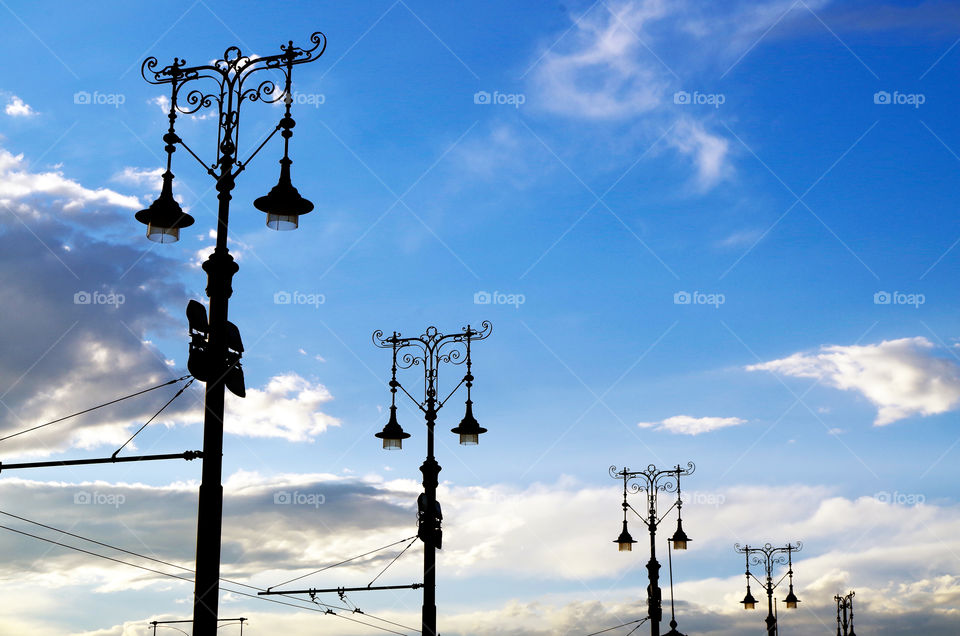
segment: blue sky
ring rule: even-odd
[[[856,588],[862,624],[880,635],[923,624],[931,634],[953,633],[943,608],[960,598],[957,563],[960,362],[954,297],[960,227],[956,219],[960,134],[955,115],[960,12],[948,3],[789,1],[706,3],[647,0],[450,6],[427,2],[240,4],[200,0],[159,5],[3,3],[5,72],[0,89],[0,280],[8,308],[1,373],[4,435],[183,373],[187,350],[183,308],[189,298],[204,299],[201,262],[211,248],[216,196],[210,179],[182,149],[174,155],[175,194],[197,221],[175,245],[152,246],[132,216],[158,193],[166,91],[140,79],[141,60],[208,62],[230,45],[264,56],[321,29],[330,41],[323,58],[294,72],[293,182],[317,206],[293,233],[272,233],[251,203],[276,183],[280,144],[271,141],[238,181],[232,206],[230,246],[240,264],[230,310],[247,343],[244,366],[251,397],[231,401],[224,460],[228,507],[226,572],[264,587],[407,535],[423,448],[423,428],[413,408],[401,407],[400,422],[413,436],[400,453],[387,454],[372,435],[386,422],[390,355],[369,342],[375,328],[416,336],[431,324],[446,332],[489,319],[494,334],[474,348],[475,414],[488,431],[477,448],[458,447],[450,429],[463,415],[457,398],[441,414],[439,448],[450,546],[441,557],[440,614],[443,633],[493,634],[504,616],[516,617],[516,635],[589,633],[642,615],[645,555],[617,555],[609,541],[619,532],[619,492],[606,467],[696,462],[684,524],[694,543],[677,568],[680,629],[719,636],[757,628],[761,618],[736,611],[743,585],[733,543],[806,541],[796,568],[805,609],[785,621],[814,632],[831,619],[833,594]],[[6,473],[1,509],[45,522],[65,518],[77,532],[191,564],[197,463]],[[57,559],[9,563],[6,578],[27,576],[22,602],[0,611],[8,629],[41,634],[143,635],[147,620],[185,616],[190,588],[56,551]],[[2,460],[108,455],[173,394],[170,390],[7,443]],[[200,447],[200,394],[195,387],[138,438],[137,450],[170,453]],[[338,621],[228,596],[223,608],[299,633],[344,633]],[[248,155],[282,115],[279,107],[250,103],[244,110],[241,156]],[[180,116],[176,131],[205,160],[213,154],[215,119]],[[417,597],[363,598],[364,610],[415,623]],[[276,491],[326,493],[326,505],[297,512],[272,504]],[[123,493],[128,505],[94,511],[71,504],[73,492]],[[123,294],[120,306],[74,304],[74,293]],[[284,292],[323,298],[318,304],[277,304]],[[27,550],[27,538],[2,535],[4,552]],[[416,577],[416,552],[401,575]]]

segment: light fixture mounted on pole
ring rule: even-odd
[[[656,558],[656,534],[659,524],[663,521],[673,508],[677,508],[678,518],[677,528],[670,540],[676,550],[685,550],[690,539],[683,530],[681,514],[682,502],[680,488],[680,477],[693,474],[695,467],[694,462],[688,462],[685,469],[678,464],[675,468],[661,470],[652,464],[642,471],[630,471],[625,467],[619,472],[615,465],[609,468],[610,477],[623,480],[623,520],[622,531],[614,542],[618,544],[619,552],[631,551],[635,541],[630,534],[628,528],[628,511],[632,510],[648,528],[650,539],[650,559],[647,565],[649,579],[648,594],[648,616],[651,628],[651,636],[660,636],[660,623],[662,618],[661,591],[659,585],[659,575],[660,565]],[[646,494],[646,515],[641,515],[628,503],[628,492],[637,493],[643,490]],[[658,514],[657,492],[676,492],[676,499],[663,515]],[[676,629],[677,623],[673,614],[670,623],[672,635],[682,636]]]
[[[768,636],[777,636],[777,617],[774,611],[773,591],[787,578],[789,583],[788,593],[784,599],[785,606],[789,609],[796,609],[799,601],[794,592],[793,585],[792,554],[802,549],[802,543],[798,541],[795,545],[789,543],[782,547],[775,547],[768,543],[761,547],[741,546],[735,543],[735,551],[745,555],[747,588],[746,595],[741,603],[746,611],[756,609],[757,602],[750,591],[750,581],[751,577],[766,590],[768,601],[768,614],[765,620],[767,627]],[[773,580],[773,568],[778,565],[787,565],[787,571],[775,584]],[[767,578],[763,582],[750,572],[750,565],[763,567]]]
[[[233,275],[239,270],[227,247],[230,202],[236,179],[278,131],[285,140],[279,183],[267,195],[256,200],[253,205],[267,214],[267,225],[274,229],[295,229],[298,217],[312,210],[314,205],[301,197],[290,181],[289,142],[295,123],[291,116],[293,66],[317,60],[326,50],[326,37],[318,31],[310,35],[311,48],[296,47],[292,41],[280,46],[281,53],[262,57],[244,55],[238,47],[227,48],[222,59],[198,66],[186,66],[186,60],[175,57],[172,64],[161,68],[156,57],[149,57],[142,63],[141,74],[149,84],[170,86],[168,129],[163,136],[166,164],[160,196],[152,205],[136,214],[136,219],[147,226],[147,237],[154,242],[169,243],[179,240],[180,230],[193,224],[195,219],[181,209],[173,194],[172,156],[179,145],[188,152],[216,182],[218,205],[215,248],[203,267],[208,276],[209,318],[206,332],[198,329],[200,312],[192,305],[187,316],[191,318],[191,355],[193,366],[206,380],[202,478],[199,493],[193,636],[215,636],[217,628],[223,491],[221,483],[222,473],[224,387],[242,396],[242,376],[239,372],[240,332],[227,320]],[[283,99],[286,107],[278,124],[244,161],[238,157],[241,106],[246,102],[275,103]],[[178,114],[193,114],[203,109],[212,109],[218,118],[215,160],[207,164],[176,134],[175,125]],[[271,70],[283,78],[280,87],[273,79],[247,84],[261,70]]]
[[[436,636],[436,551],[442,547],[442,514],[436,495],[441,468],[434,456],[434,429],[438,412],[461,386],[465,385],[467,390],[465,414],[458,426],[452,429],[462,445],[477,445],[480,435],[486,432],[473,415],[471,390],[473,385],[471,343],[488,338],[493,326],[485,320],[479,332],[469,325],[459,332],[444,335],[431,325],[421,336],[403,338],[397,331],[385,339],[381,330],[373,333],[374,346],[392,350],[390,417],[383,430],[374,436],[382,440],[384,450],[398,450],[402,448],[402,441],[411,437],[402,428],[397,419],[396,397],[398,389],[410,398],[424,414],[427,431],[427,457],[420,469],[423,476],[424,493],[418,497],[418,536],[424,544],[424,564],[422,626],[422,636]],[[466,374],[444,399],[438,399],[440,365],[466,363]],[[423,366],[424,396],[422,401],[413,397],[397,379],[397,369],[408,369],[415,366]]]

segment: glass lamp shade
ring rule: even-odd
[[[179,230],[194,223],[193,217],[183,211],[173,196],[172,191],[173,174],[168,171],[163,174],[163,184],[160,196],[147,208],[136,213],[135,218],[140,222],[148,226],[146,235],[149,240],[160,243],[172,243],[179,240]]]
[[[678,518],[678,526],[676,531],[672,537],[672,541],[674,549],[679,550],[687,550],[687,544],[690,540],[682,528],[682,521]]]
[[[390,450],[398,450],[402,449],[402,440],[410,437],[410,434],[404,432],[396,417],[396,406],[390,406],[391,414],[388,422],[380,433],[374,435],[383,441],[383,449]]]
[[[628,551],[632,551],[632,545],[636,542],[629,533],[627,527],[627,521],[623,520],[623,527],[622,531],[618,537],[614,542],[618,544],[618,550],[621,552]]]
[[[747,587],[747,593],[742,602],[745,610],[755,610],[757,601],[752,595],[749,586]]]
[[[465,416],[456,428],[450,430],[459,435],[459,440],[461,445],[477,445],[479,441],[479,435],[484,433],[488,430],[479,425],[472,412],[472,401],[467,399]]]
[[[788,609],[796,609],[800,600],[796,597],[791,584],[788,594],[784,600],[785,604]]]
[[[266,225],[272,229],[282,231],[297,229],[299,216],[308,213],[314,209],[314,204],[300,195],[298,191],[292,184],[290,177],[290,168],[291,160],[285,158],[280,161],[281,165],[281,175],[278,182],[267,195],[257,198],[254,202],[254,207],[267,214]]]

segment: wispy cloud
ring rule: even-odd
[[[694,417],[686,415],[677,415],[655,422],[639,422],[638,427],[643,428],[651,428],[676,434],[684,434],[693,436],[725,428],[742,425],[747,421],[737,417]]]
[[[960,366],[950,361],[933,355],[934,345],[924,336],[885,341],[874,345],[824,346],[816,353],[795,353],[785,358],[748,366],[746,370],[755,371],[763,370],[787,376],[819,379],[838,389],[857,392],[879,408],[874,425],[882,426],[916,415],[924,416],[948,412],[960,404]]]
[[[683,119],[676,124],[668,138],[669,143],[681,153],[691,158],[697,170],[697,183],[702,189],[707,189],[717,184],[732,172],[732,167],[729,162],[729,140],[713,134],[707,131],[702,123],[688,119]]]

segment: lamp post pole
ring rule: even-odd
[[[647,564],[649,583],[647,590],[648,596],[648,616],[651,628],[651,636],[660,636],[660,624],[662,617],[661,590],[659,586],[659,575],[660,565],[656,558],[656,533],[659,525],[675,506],[678,512],[678,527],[671,540],[676,550],[686,550],[689,539],[682,528],[680,486],[680,477],[692,474],[695,470],[694,462],[688,462],[686,468],[682,468],[679,464],[673,468],[662,470],[651,464],[644,471],[630,471],[625,467],[618,472],[615,465],[609,468],[610,477],[623,480],[623,529],[620,535],[614,542],[619,544],[619,551],[631,551],[634,541],[628,531],[627,522],[627,512],[632,509],[648,528],[650,543],[650,559]],[[637,493],[643,489],[646,494],[646,511],[645,516],[635,511],[627,500],[628,492]],[[677,492],[677,499],[663,515],[658,516],[657,492]],[[676,630],[677,624],[673,616],[670,621],[671,629],[670,634],[680,635]]]
[[[434,457],[434,430],[438,412],[462,385],[467,387],[466,413],[462,421],[452,432],[458,434],[462,445],[476,445],[485,428],[480,427],[472,412],[471,390],[473,383],[471,352],[471,343],[488,338],[493,326],[485,320],[480,331],[467,326],[459,332],[444,335],[431,325],[421,336],[404,338],[397,332],[384,339],[382,330],[374,332],[373,341],[376,346],[392,350],[390,418],[383,430],[375,436],[383,440],[383,449],[402,449],[402,440],[411,437],[401,427],[396,416],[396,395],[399,388],[423,411],[427,430],[427,456],[420,469],[423,476],[424,491],[418,499],[418,536],[424,545],[424,561],[422,631],[423,636],[437,636],[436,581],[436,551],[442,547],[442,512],[436,494],[441,467]],[[444,399],[438,399],[440,364],[461,364],[466,363],[466,374]],[[424,397],[422,401],[414,398],[397,379],[397,370],[409,368],[422,365],[424,376]]]
[[[137,213],[136,219],[147,225],[147,238],[163,244],[179,240],[179,229],[193,224],[193,218],[181,210],[172,193],[172,157],[178,145],[184,148],[216,182],[218,205],[215,250],[202,266],[207,275],[206,293],[209,298],[209,322],[202,346],[201,371],[191,373],[206,382],[205,395],[202,478],[199,490],[193,636],[215,636],[217,627],[223,493],[222,482],[223,422],[225,387],[242,396],[244,392],[239,367],[240,340],[228,318],[229,299],[232,294],[232,279],[238,268],[227,246],[230,201],[237,177],[277,131],[285,139],[280,180],[267,196],[256,199],[254,206],[267,213],[267,225],[273,229],[294,229],[299,215],[312,211],[313,204],[302,198],[290,182],[288,148],[294,122],[290,114],[292,66],[316,60],[325,51],[326,39],[319,31],[310,36],[311,48],[294,47],[292,41],[280,47],[281,54],[262,57],[245,57],[237,47],[227,48],[222,59],[203,65],[186,67],[186,61],[175,57],[171,65],[160,68],[156,57],[147,58],[141,66],[141,75],[150,84],[170,86],[169,129],[163,137],[167,159],[160,197],[148,208]],[[274,129],[245,161],[238,158],[240,108],[245,101],[277,102],[282,98],[287,106],[283,117]],[[216,160],[207,164],[174,132],[177,114],[191,114],[206,108],[215,108],[218,115]],[[255,72],[269,68],[283,75],[283,91],[278,94],[278,85],[270,78],[250,87],[244,85]],[[240,375],[239,386],[231,380]]]
[[[837,636],[855,636],[853,621],[853,598],[856,593],[852,591],[845,595],[836,595],[834,598],[837,604]]]
[[[799,600],[794,593],[793,586],[792,553],[802,550],[802,543],[798,541],[795,545],[789,543],[782,547],[775,547],[768,543],[761,547],[755,547],[735,545],[735,551],[744,554],[746,562],[747,593],[742,603],[747,610],[755,609],[756,601],[750,591],[750,581],[751,577],[765,588],[768,600],[768,614],[765,620],[767,627],[768,636],[777,636],[777,617],[774,612],[774,604],[773,595],[774,591],[785,579],[789,578],[789,590],[787,595],[784,599],[785,606],[789,609],[796,609]],[[773,570],[776,565],[787,565],[788,570],[775,584],[773,581]],[[766,575],[765,581],[762,581],[752,574],[749,569],[751,564],[763,568]]]

